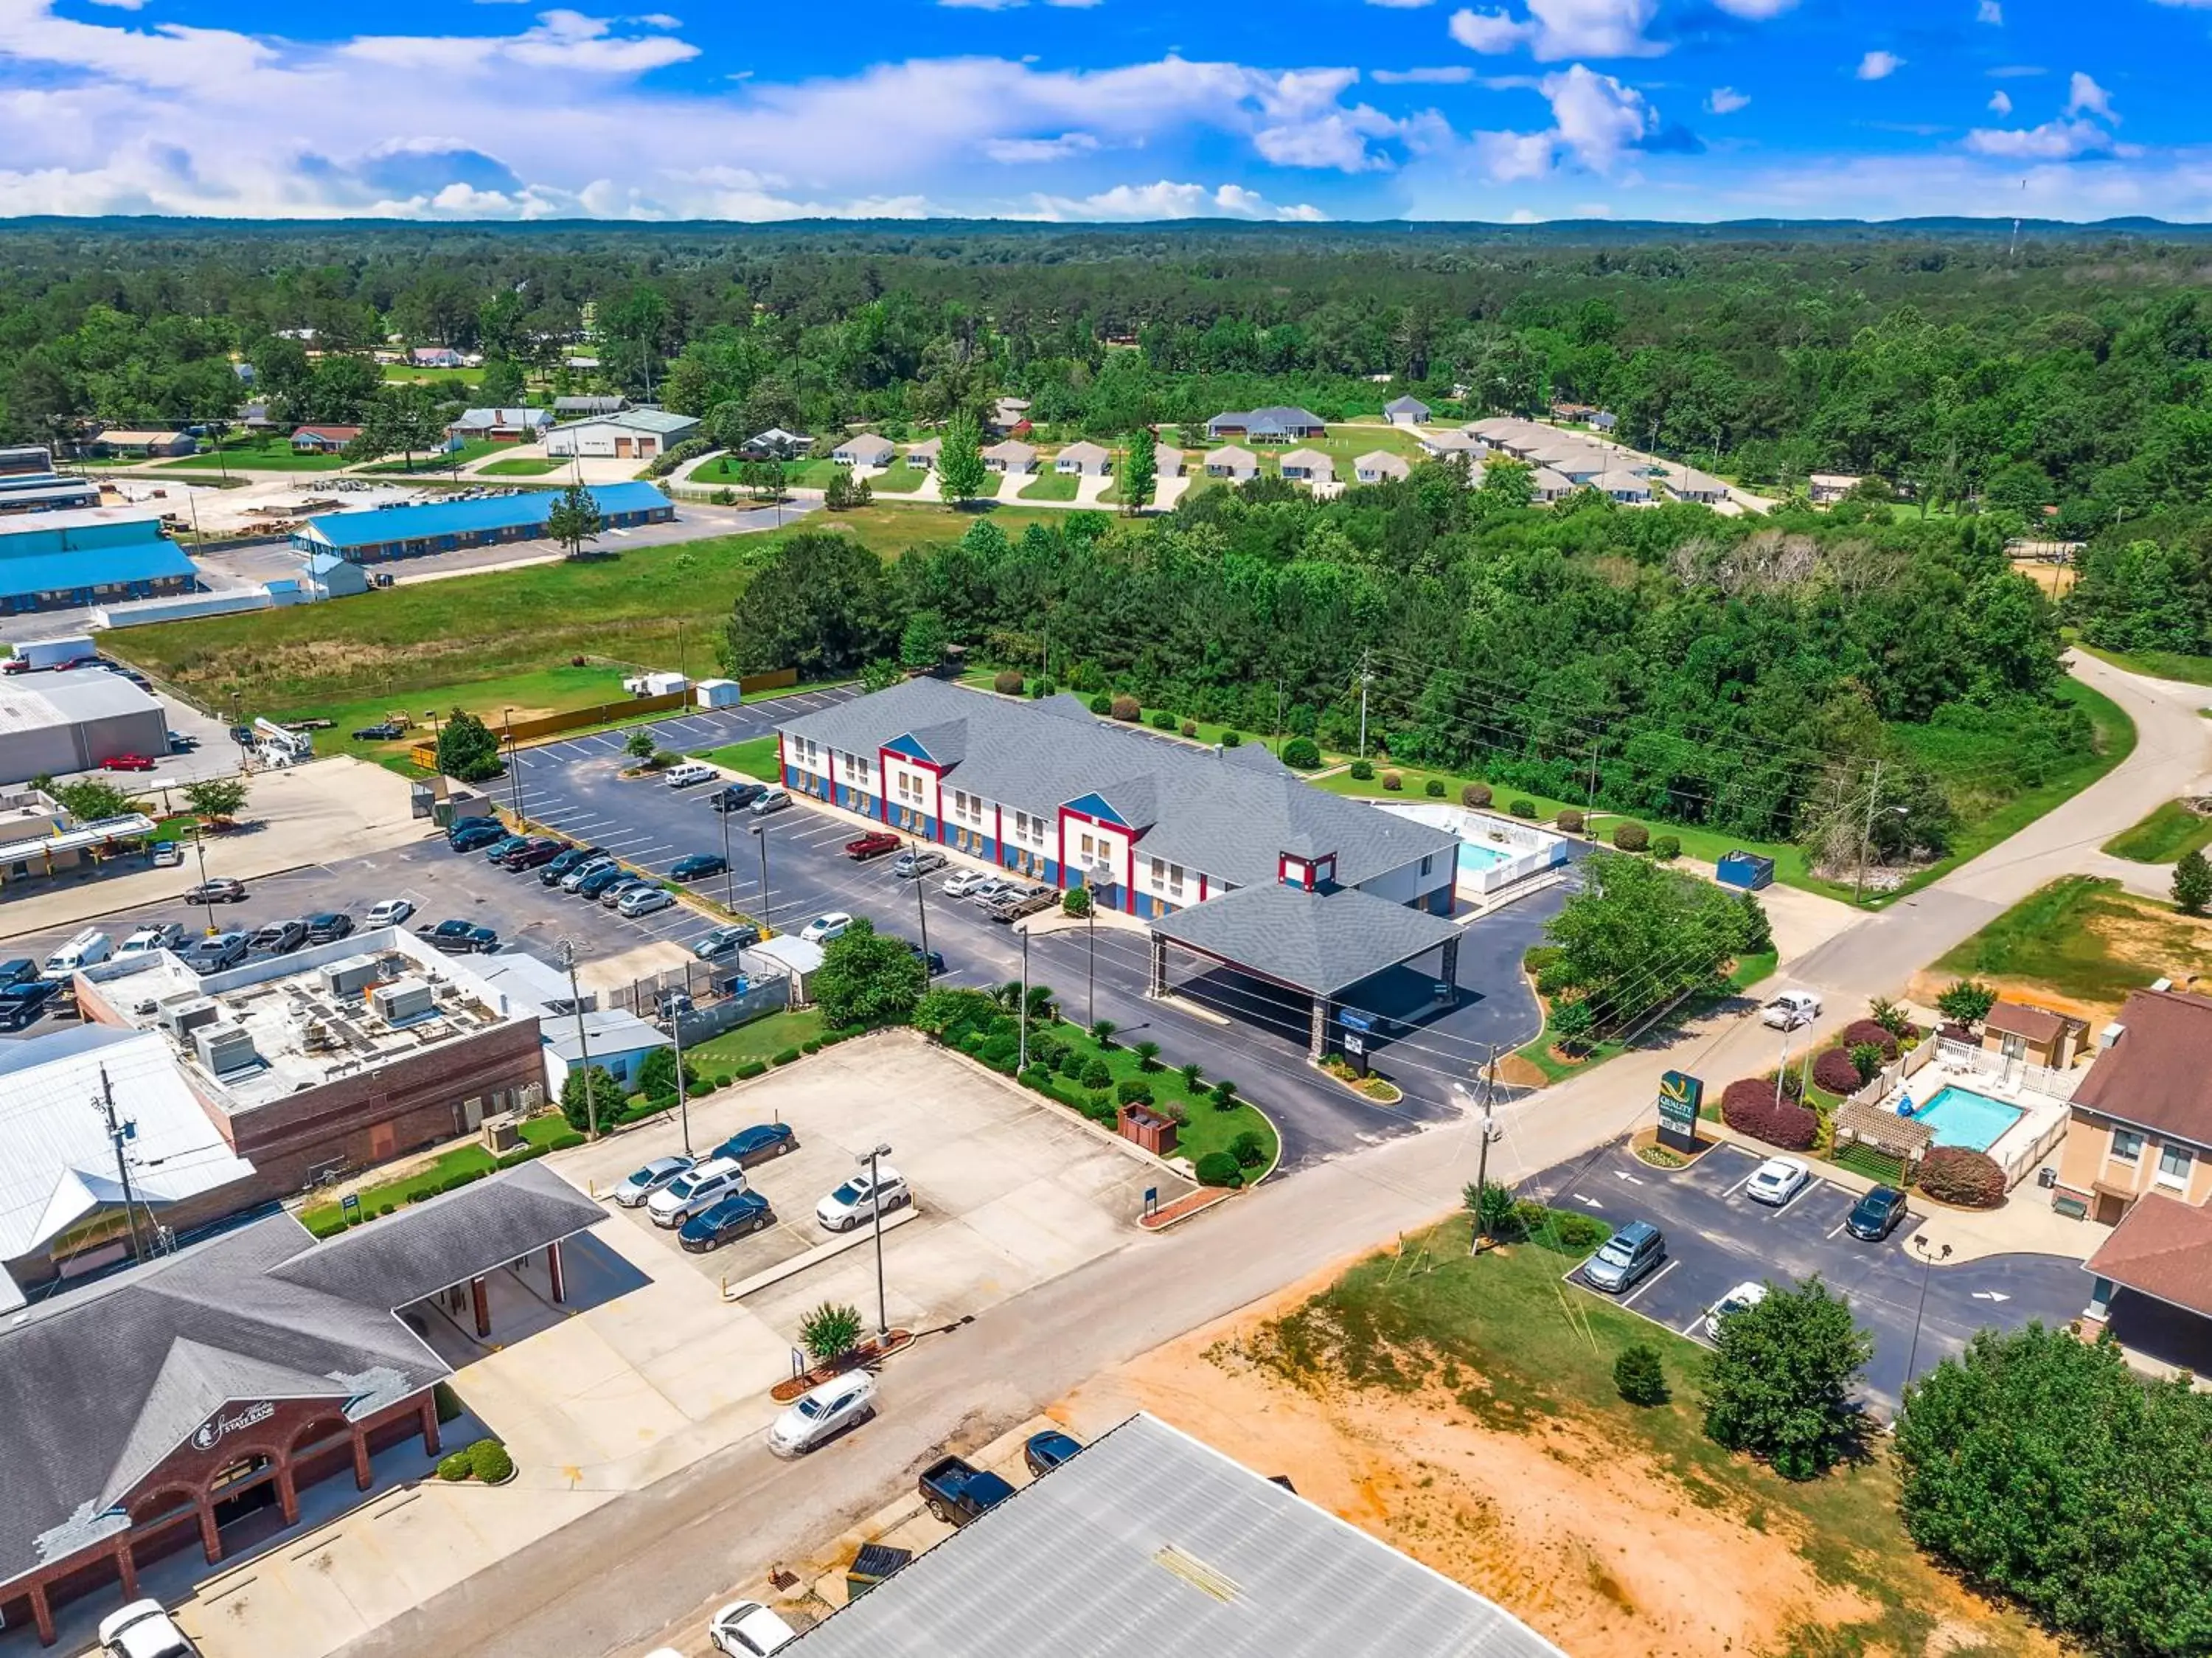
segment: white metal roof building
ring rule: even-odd
[[[657,409],[629,409],[556,425],[545,433],[544,448],[548,455],[647,460],[696,435],[702,424],[696,418]]]
[[[119,754],[139,754],[158,759],[168,753],[167,717],[160,703],[118,674],[95,667],[31,674],[0,681],[0,783],[12,783],[43,775],[59,775],[91,769]]]
[[[1158,1419],[1141,1413],[1103,1436],[1062,1466],[1017,1491],[802,1636],[791,1649],[796,1658],[1035,1658],[1036,1654],[1143,1654],[1147,1658],[1277,1658],[1285,1655],[1329,1655],[1331,1658],[1565,1658],[1560,1649],[1491,1601]]]

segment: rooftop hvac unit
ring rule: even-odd
[[[384,976],[375,958],[367,954],[361,954],[326,965],[322,971],[323,982],[330,994],[342,1000],[355,997]]]
[[[193,1032],[204,1027],[214,1024],[220,1018],[220,1008],[211,998],[196,994],[185,994],[163,999],[159,1005],[160,1021],[162,1027],[180,1043],[189,1040]]]
[[[258,1065],[262,1062],[249,1033],[240,1026],[215,1023],[195,1031],[193,1039],[199,1063],[211,1073],[220,1077]]]
[[[434,1012],[435,1002],[432,985],[419,978],[402,978],[378,987],[371,995],[371,1003],[377,1014],[389,1024],[398,1025]]]

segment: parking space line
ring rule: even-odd
[[[1680,1264],[1679,1258],[1670,1257],[1658,1271],[1653,1274],[1640,1285],[1620,1298],[1618,1304],[1626,1307],[1632,1307],[1636,1300],[1662,1279]]]

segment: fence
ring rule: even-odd
[[[787,976],[757,972],[739,975],[728,966],[692,962],[617,986],[607,997],[610,1006],[649,1020],[659,1017],[661,997],[672,992],[681,992],[693,998],[693,1009],[682,1016],[680,1035],[687,1047],[788,1006],[792,984]]]
[[[2063,1071],[2012,1060],[1979,1047],[1946,1039],[1942,1042],[1942,1058],[1946,1066],[1974,1073],[1978,1079],[1984,1080],[2001,1091],[2008,1094],[2024,1090],[2069,1102],[2087,1070],[2084,1067]]]
[[[504,747],[510,738],[518,745],[583,728],[627,722],[634,718],[676,710],[690,705],[693,695],[690,689],[656,695],[627,697],[620,700],[512,722],[486,717],[486,723]],[[798,683],[797,669],[788,668],[742,677],[738,682],[742,696],[788,687]],[[415,764],[427,770],[435,770],[434,745],[417,742],[410,755]]]

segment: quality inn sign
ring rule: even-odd
[[[257,1425],[271,1418],[276,1413],[274,1401],[263,1400],[248,1405],[234,1415],[217,1414],[201,1424],[191,1436],[191,1442],[194,1448],[204,1451],[212,1449],[229,1435]]]

